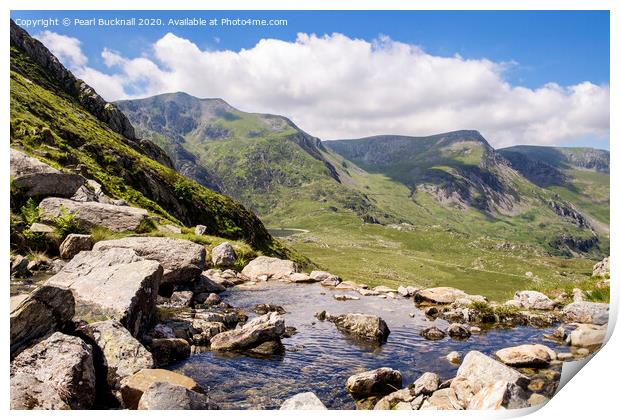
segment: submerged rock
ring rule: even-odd
[[[420,335],[429,340],[439,340],[444,339],[446,335],[445,332],[434,326],[432,326],[421,331]]]
[[[37,340],[62,328],[72,320],[75,312],[75,301],[72,293],[68,288],[44,285],[34,290],[29,296],[23,296],[19,302],[11,300],[11,304],[16,306],[11,308],[10,319],[10,353],[13,357]]]
[[[155,308],[159,283],[162,277],[163,269],[157,261],[144,260],[131,250],[115,248],[103,251],[82,251],[67,264],[59,273],[48,279],[45,285],[68,288],[72,291],[76,304],[76,314],[79,318],[92,321],[113,319],[122,323],[134,337],[144,333]]]
[[[204,247],[188,240],[163,237],[126,237],[124,238],[97,242],[93,248],[94,251],[103,251],[115,248],[123,248],[132,250],[138,255],[148,260],[158,261],[164,268],[162,283],[178,283],[191,282],[197,279],[205,267],[206,251]]]
[[[461,361],[461,357],[459,353],[455,351],[451,351],[446,357],[446,358],[450,363],[455,364],[459,364]]]
[[[310,392],[303,392],[305,393],[300,393],[293,396],[284,401],[279,410],[325,410],[327,409],[321,401],[314,393]]]
[[[496,355],[504,364],[515,367],[545,367],[549,365],[551,361],[556,359],[556,353],[548,347],[543,345],[537,344],[534,345],[527,344],[523,345],[512,347],[502,349],[496,352]]]
[[[336,326],[339,330],[365,340],[381,343],[386,342],[390,331],[384,320],[378,316],[358,313],[352,313],[348,314],[340,315],[330,319]]]
[[[464,324],[457,323],[453,323],[448,327],[447,332],[450,337],[458,339],[466,339],[470,337],[471,333],[468,326]]]
[[[11,362],[10,371],[10,389],[11,409],[87,409],[93,406],[95,398],[95,372],[93,362],[92,349],[81,339],[56,332],[46,339],[22,352]]]
[[[374,396],[381,396],[386,395],[394,391],[402,388],[402,376],[399,371],[385,367],[365,372],[349,377],[346,383],[346,388],[353,398],[358,399]]]

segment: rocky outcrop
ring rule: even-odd
[[[219,245],[215,247],[211,250],[211,258],[213,265],[217,266],[228,267],[232,266],[236,263],[237,256],[234,249],[231,244],[227,242],[224,242]]]
[[[66,259],[70,259],[77,255],[81,251],[87,251],[92,249],[93,243],[91,235],[81,234],[69,234],[64,240],[61,244],[59,250],[61,258]]]
[[[607,324],[609,317],[609,304],[584,301],[578,301],[566,305],[562,310],[565,322],[571,322],[602,325]]]
[[[192,391],[200,393],[204,393],[201,387],[192,379],[186,376],[170,371],[162,369],[143,369],[130,377],[123,383],[121,392],[123,403],[126,408],[133,409],[138,408],[139,402],[144,393],[152,386],[157,383],[167,383],[173,385],[180,386]]]
[[[205,267],[206,251],[204,247],[188,240],[163,237],[127,237],[120,239],[103,241],[97,242],[93,248],[94,251],[102,251],[114,248],[124,248],[133,250],[135,253],[145,259],[157,261],[163,266],[164,270],[162,284],[169,283],[178,283],[191,282],[197,279]]]
[[[142,369],[153,368],[153,359],[151,355],[143,345],[131,335],[127,329],[117,321],[110,320],[86,324],[78,328],[78,332],[93,346],[94,352],[95,367],[98,375],[98,380],[102,380],[103,384],[98,384],[98,388],[108,388],[114,391],[120,391],[121,385],[124,380]]]
[[[399,371],[385,367],[350,376],[346,383],[346,389],[354,399],[359,399],[374,396],[383,396],[389,394],[395,390],[402,388],[402,376]]]
[[[12,357],[37,340],[62,328],[71,321],[75,312],[75,301],[72,293],[68,288],[44,285],[34,290],[29,296],[22,298],[15,308],[11,308],[10,319],[10,352]]]
[[[527,344],[514,347],[505,348],[496,352],[496,355],[500,361],[509,366],[518,367],[547,367],[551,362],[557,358],[555,352],[548,347],[543,345],[537,344],[533,345]]]
[[[610,276],[610,257],[605,257],[604,259],[594,265],[593,268],[592,276],[594,277],[609,278]]]
[[[327,409],[321,401],[314,393],[310,392],[303,392],[305,393],[300,393],[293,396],[284,401],[279,410],[325,410]]]
[[[253,280],[257,280],[262,276],[267,280],[284,280],[294,273],[299,272],[299,267],[292,261],[265,256],[261,256],[256,258],[244,267],[241,273],[245,276]]]
[[[378,316],[358,313],[351,313],[328,318],[329,320],[333,322],[339,330],[361,339],[379,343],[385,342],[390,333],[390,330],[384,320]]]
[[[257,317],[246,323],[243,327],[233,330],[220,333],[214,336],[211,340],[211,350],[225,351],[251,349],[256,347],[265,342],[277,340],[285,333],[285,325],[283,317],[274,312],[270,312],[262,316]]]
[[[70,289],[76,301],[76,314],[79,318],[92,321],[113,319],[122,323],[133,336],[139,336],[145,331],[155,307],[158,289],[164,270],[157,261],[145,260],[131,250],[118,248],[101,251],[83,251],[71,260],[60,272],[49,279],[45,284]]]
[[[193,391],[183,386],[165,382],[154,382],[142,395],[138,404],[138,410],[211,410],[218,409],[217,404],[213,403],[207,395]]]
[[[130,231],[137,229],[141,222],[147,217],[148,213],[146,210],[140,208],[125,206],[119,206],[95,202],[80,202],[62,198],[48,197],[41,201],[39,205],[42,220],[50,222],[57,218],[61,213],[61,208],[74,215],[76,221],[81,227],[88,228],[100,226],[116,232]]]
[[[95,395],[95,373],[91,348],[81,339],[56,332],[49,337],[19,354],[11,363],[10,371],[11,409],[87,409],[93,406]]]
[[[515,293],[513,300],[519,302],[522,307],[526,309],[545,310],[551,310],[555,307],[555,302],[550,299],[549,297],[542,293],[537,291],[520,291]]]
[[[62,172],[48,165],[33,157],[31,157],[20,151],[10,148],[10,173],[13,184],[18,188],[22,194],[28,197],[46,197],[51,196],[66,197],[70,197],[85,183],[85,179],[81,176],[76,174]]]

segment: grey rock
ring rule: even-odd
[[[132,207],[122,207],[109,204],[94,202],[80,202],[62,198],[48,197],[41,201],[39,208],[41,212],[41,220],[51,222],[60,215],[62,208],[75,216],[75,220],[79,223],[81,227],[89,228],[101,226],[116,232],[135,230],[147,216],[148,212],[143,209]]]
[[[94,402],[95,394],[95,373],[91,348],[81,339],[56,332],[49,337],[19,354],[11,363],[10,369],[11,395],[11,409],[56,409],[60,408],[83,409],[91,408]]]
[[[172,234],[181,234],[182,232],[181,228],[177,226],[169,224],[165,224],[163,225],[159,225],[157,226],[157,230],[163,233]]]
[[[204,247],[188,240],[162,237],[127,237],[121,239],[102,241],[95,244],[92,250],[99,251],[115,248],[125,248],[133,250],[138,255],[146,259],[160,262],[164,269],[164,272],[162,284],[169,283],[175,283],[191,282],[197,279],[197,278],[204,269],[205,265],[206,251]]]
[[[593,347],[603,345],[607,329],[607,325],[597,326],[599,325],[582,324],[570,333],[569,341],[572,346],[581,347]]]
[[[394,408],[397,404],[402,402],[409,403],[414,400],[414,396],[409,388],[405,388],[391,393],[380,399],[374,406],[374,410],[390,410]],[[411,409],[411,406],[408,408]]]
[[[75,312],[75,302],[72,292],[66,288],[43,285],[35,290],[12,309],[10,315],[10,349],[12,358],[22,350],[37,340],[62,328],[70,322]]]
[[[114,248],[103,251],[82,251],[75,257],[57,274],[47,280],[46,284],[70,289],[76,301],[76,314],[79,318],[93,321],[113,319],[122,323],[134,337],[141,335],[149,323],[156,304],[157,293],[163,272],[161,265],[156,261],[144,260],[131,250],[118,248]]]
[[[293,283],[313,283],[317,281],[308,275],[309,274],[303,273],[294,273],[289,276],[288,281],[292,282]]]
[[[220,333],[215,336],[211,339],[211,349],[221,351],[240,350],[253,348],[267,341],[271,341],[280,337],[284,334],[285,330],[284,318],[276,313],[272,312],[255,318],[246,323],[243,327],[233,330]]]
[[[423,410],[459,410],[463,409],[456,396],[455,392],[450,388],[446,388],[435,391],[430,397],[425,400],[420,409]]]
[[[470,337],[471,333],[468,326],[464,324],[457,323],[453,323],[448,327],[447,332],[450,337],[460,339],[466,339]]]
[[[170,305],[178,307],[188,307],[192,305],[194,298],[194,293],[191,291],[174,291],[170,297]]]
[[[36,233],[42,233],[44,234],[51,233],[55,232],[55,228],[52,226],[36,222],[34,223],[32,223],[32,224],[28,230],[31,232]]]
[[[256,280],[260,276],[267,276],[268,279],[279,280],[284,280],[289,278],[291,274],[299,272],[299,267],[292,261],[264,256],[260,256],[253,260],[243,268],[241,273],[252,280]]]
[[[319,271],[315,270],[310,273],[310,277],[316,281],[320,281],[323,286],[330,287],[334,287],[338,285],[341,281],[340,277],[337,276],[325,271]]]
[[[528,401],[529,395],[525,390],[514,383],[510,383],[505,381],[499,381],[485,386],[472,397],[467,407],[468,410],[496,410],[504,408],[509,409],[516,409],[529,407],[530,405]]]
[[[459,353],[455,351],[451,351],[446,357],[446,358],[450,363],[455,364],[460,364],[461,360],[461,357]]]
[[[433,288],[429,288],[418,291],[415,296],[415,300],[418,302],[426,302],[434,304],[451,304],[460,298],[464,298],[468,296],[464,291],[449,287],[437,287]]]
[[[373,370],[354,375],[348,378],[346,384],[347,391],[351,394],[354,399],[359,399],[374,396],[383,396],[389,394],[394,391],[402,388],[402,374],[398,371],[387,367],[383,367],[378,369]]]
[[[89,338],[92,343],[98,348],[101,355],[102,370],[106,372],[106,381],[111,390],[120,390],[121,384],[124,379],[134,374],[142,369],[152,368],[154,364],[153,358],[149,352],[139,341],[134,338],[124,326],[117,321],[109,320],[84,325],[79,328],[79,332]]]
[[[540,292],[536,291],[520,291],[515,293],[513,300],[518,301],[524,309],[548,310],[552,310],[556,303],[547,296]]]
[[[390,333],[390,331],[384,320],[378,316],[358,313],[351,313],[349,314],[340,315],[330,319],[336,326],[339,330],[357,337],[358,338],[378,343],[382,343],[386,341]]]
[[[165,366],[175,361],[183,360],[189,357],[191,353],[191,349],[189,343],[184,339],[174,337],[176,338],[160,338],[152,339],[148,345],[154,361],[154,365],[157,367]]]
[[[93,243],[92,236],[84,234],[69,234],[64,240],[61,244],[59,249],[60,253],[60,257],[64,259],[71,259],[81,251],[87,251],[92,249]]]
[[[207,232],[207,227],[203,225],[197,225],[195,228],[195,234],[198,235],[205,235]]]
[[[603,303],[599,303],[584,301],[579,302],[574,302],[567,305],[562,309],[562,312],[565,322],[571,322],[602,325],[607,324],[609,317],[609,304]]]
[[[509,366],[518,367],[545,367],[549,365],[551,361],[556,359],[556,353],[548,347],[543,345],[537,344],[532,345],[527,344],[503,349],[496,352],[496,355],[500,361]]]
[[[10,271],[12,276],[19,278],[26,278],[31,276],[32,274],[28,269],[29,262],[27,258],[21,255],[17,255],[12,258]]]
[[[237,256],[235,251],[231,244],[227,242],[224,242],[219,245],[215,247],[211,250],[211,257],[213,265],[217,266],[221,266],[228,267],[233,266],[236,262]]]
[[[609,278],[610,276],[610,257],[605,257],[603,260],[597,263],[593,266],[593,269],[592,276],[597,277]]]
[[[456,378],[462,377],[467,380],[471,385],[474,394],[481,390],[484,386],[493,384],[499,381],[504,381],[509,383],[513,383],[525,389],[529,385],[530,379],[512,368],[477,351],[470,351],[465,357],[457,372]]]
[[[314,393],[310,392],[303,392],[305,393],[300,393],[293,396],[284,401],[279,410],[325,410],[327,409],[321,401]]]
[[[220,293],[225,291],[226,288],[221,282],[215,281],[221,279],[214,270],[207,270],[202,273],[192,287],[193,293]]]
[[[154,382],[142,395],[138,404],[138,410],[211,410],[218,409],[218,405],[211,401],[207,395],[190,390],[183,386],[164,382]]]
[[[414,383],[414,392],[416,395],[425,394],[429,395],[436,391],[439,387],[440,380],[439,376],[435,373],[430,372],[426,372],[417,379]]]
[[[434,326],[422,330],[420,334],[425,338],[429,340],[439,340],[443,339],[446,335],[445,332]]]
[[[14,184],[21,190],[23,194],[29,197],[46,197],[50,196],[67,197],[71,197],[75,192],[79,188],[84,184],[85,180],[82,176],[75,174],[62,172],[48,165],[33,157],[29,156],[22,152],[14,149],[10,149],[10,174]]]

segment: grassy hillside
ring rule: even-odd
[[[252,246],[265,252],[286,255],[286,250],[270,236],[259,219],[239,203],[223,195],[216,193],[181,175],[174,170],[138,152],[134,147],[130,147],[128,139],[112,129],[85,109],[77,98],[66,92],[53,73],[42,67],[22,50],[12,45],[10,82],[11,96],[11,145],[26,152],[59,169],[74,170],[79,167],[82,174],[100,183],[108,195],[114,198],[127,200],[131,204],[145,208],[155,215],[173,222],[186,225],[205,224],[210,234],[245,241]]]

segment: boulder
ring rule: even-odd
[[[467,410],[496,410],[504,408],[507,409],[516,409],[529,407],[530,405],[528,401],[529,395],[524,389],[515,384],[504,381],[499,381],[485,386],[472,397],[467,406]]]
[[[211,410],[218,409],[217,405],[211,401],[207,395],[193,391],[183,386],[165,382],[154,382],[142,395],[138,403],[138,410]]]
[[[426,372],[417,379],[414,383],[414,392],[416,395],[425,394],[429,395],[436,391],[439,387],[440,380],[439,376],[435,373],[430,372]]]
[[[457,400],[461,406],[466,407],[471,399],[474,395],[474,390],[473,386],[466,378],[461,376],[457,376],[451,380],[449,388],[453,390]]]
[[[30,197],[46,197],[50,196],[65,197],[70,197],[84,184],[85,180],[82,176],[75,174],[62,172],[48,165],[33,157],[31,157],[20,151],[10,148],[10,175],[15,186],[19,188],[24,195]]]
[[[163,369],[143,369],[125,380],[122,386],[121,391],[122,398],[125,408],[136,409],[143,394],[146,391],[155,383],[167,383],[173,385],[180,386],[199,393],[204,393],[198,384],[192,379],[184,375]]]
[[[76,314],[80,319],[95,321],[112,319],[121,322],[133,336],[140,336],[149,324],[156,302],[158,287],[162,277],[163,269],[157,261],[144,260],[131,250],[116,248],[100,251],[82,251],[75,257],[57,274],[46,281],[47,285],[71,289],[76,302]]]
[[[346,389],[351,394],[354,399],[359,399],[374,396],[383,396],[389,394],[394,391],[402,388],[402,376],[399,371],[385,367],[350,376],[346,383]]]
[[[249,349],[249,352],[261,356],[281,355],[285,353],[285,348],[280,339],[278,338],[273,340],[264,342],[257,346],[253,348]]]
[[[97,372],[105,376],[106,384],[113,390],[120,390],[122,381],[142,369],[152,368],[154,363],[151,355],[143,345],[131,335],[127,329],[117,321],[111,320],[86,324],[78,328],[79,333],[85,336],[86,340],[92,344],[95,350],[95,365]]]
[[[158,231],[167,234],[181,234],[183,230],[179,227],[171,224],[165,224],[163,225],[158,225],[157,228]]]
[[[592,275],[594,277],[610,278],[610,257],[605,257],[603,260],[597,263],[593,266],[593,270]]]
[[[85,185],[81,186],[70,198],[71,200],[84,202],[91,201],[109,204],[113,204],[120,205],[116,203],[125,200],[114,200],[109,197],[105,194],[101,185],[97,182],[93,180],[87,179]],[[125,205],[127,205],[125,201]]]
[[[188,307],[192,305],[194,298],[194,293],[191,291],[186,291],[180,290],[182,291],[174,291],[170,297],[170,301],[169,302],[171,306],[180,307]]]
[[[227,288],[220,282],[216,280],[222,279],[215,270],[208,270],[203,272],[192,286],[192,290],[197,294],[202,293],[219,293],[224,292]]]
[[[282,336],[285,331],[285,325],[283,317],[274,312],[271,312],[264,315],[257,317],[246,323],[243,327],[217,334],[211,340],[211,350],[225,351],[249,349],[253,348],[267,341],[271,341]]]
[[[305,393],[300,393],[293,396],[284,401],[279,410],[326,410],[327,408],[315,394],[311,392],[303,392]]]
[[[215,293],[202,293],[197,296],[194,299],[196,303],[203,304],[209,306],[217,305],[222,302],[220,296]]]
[[[87,251],[92,249],[93,243],[91,235],[83,234],[69,234],[64,240],[61,244],[59,250],[61,259],[70,259],[82,251]]]
[[[224,242],[219,245],[215,247],[211,250],[211,257],[213,265],[218,266],[222,266],[226,267],[233,266],[236,262],[237,257],[234,249],[231,244],[227,242]]]
[[[456,378],[465,378],[471,385],[474,394],[487,385],[493,384],[499,381],[504,381],[508,383],[513,383],[525,389],[529,385],[530,379],[516,370],[477,351],[470,351],[465,357],[457,372]]]
[[[12,312],[23,302],[31,295],[25,293],[24,294],[14,295],[10,297],[10,312]]]
[[[429,340],[439,340],[443,339],[446,335],[445,332],[434,326],[432,326],[421,331],[420,335]]]
[[[547,310],[551,310],[555,307],[555,302],[550,299],[549,297],[542,293],[537,291],[520,291],[515,293],[513,300],[518,301],[524,309]]]
[[[384,320],[378,316],[358,313],[351,313],[349,314],[340,315],[331,319],[339,330],[364,340],[372,341],[378,343],[382,343],[386,341],[390,331]]]
[[[450,337],[458,339],[466,339],[470,337],[471,333],[468,325],[457,323],[453,323],[448,327],[447,332]]]
[[[61,329],[71,321],[75,312],[75,302],[72,292],[66,288],[44,285],[34,290],[29,296],[16,301],[11,300],[12,306],[10,316],[10,353],[13,357],[37,340],[56,331]]]
[[[549,400],[550,399],[540,394],[534,393],[533,392],[528,399],[528,405],[532,407],[546,404]]]
[[[46,339],[23,351],[11,362],[10,371],[10,391],[11,409],[87,409],[93,406],[95,398],[95,372],[93,362],[92,349],[81,339],[56,332]]]
[[[52,226],[36,222],[31,224],[31,226],[27,229],[31,232],[36,233],[42,233],[44,234],[51,233],[55,232],[56,229]]]
[[[570,333],[569,339],[570,345],[578,347],[593,347],[603,345],[607,329],[607,325],[600,326],[587,324],[582,324]]]
[[[157,367],[165,366],[175,361],[183,360],[189,357],[191,353],[191,348],[188,342],[184,339],[174,337],[176,338],[160,338],[152,339],[148,345],[154,361],[154,365]]]
[[[121,239],[101,241],[95,244],[92,250],[101,251],[114,248],[127,248],[132,250],[138,255],[145,259],[158,261],[163,267],[164,271],[162,284],[169,283],[181,283],[195,281],[204,269],[205,265],[206,251],[204,247],[188,240],[163,237],[126,237]]]
[[[420,409],[423,410],[460,410],[463,408],[460,404],[456,397],[455,392],[450,388],[445,388],[436,391],[428,398],[425,400]]]
[[[131,231],[137,229],[141,222],[148,216],[148,212],[144,209],[126,206],[118,206],[109,204],[94,202],[80,202],[62,198],[48,197],[41,201],[39,208],[41,212],[41,220],[51,222],[61,214],[61,207],[70,213],[74,214],[75,220],[79,223],[81,227],[90,228],[100,226],[116,232]]]
[[[574,302],[567,305],[561,310],[564,317],[565,322],[570,322],[590,324],[603,325],[608,322],[609,314],[609,304],[603,303],[599,303],[584,301],[579,302]]]
[[[341,281],[340,277],[337,276],[325,271],[315,271],[310,272],[310,277],[316,281],[321,283],[324,286],[330,287],[334,287],[338,285]]]
[[[464,291],[449,287],[437,287],[433,288],[429,288],[418,291],[415,296],[416,302],[421,302],[444,305],[451,304],[460,298],[464,298],[468,296]]]
[[[12,276],[19,278],[24,278],[31,277],[32,273],[28,270],[28,266],[29,262],[27,258],[23,256],[18,254],[11,258],[11,263],[10,272]]]
[[[259,276],[267,276],[267,279],[282,280],[287,279],[294,273],[299,272],[299,268],[293,261],[264,256],[261,256],[256,258],[244,267],[241,273],[249,278],[253,280],[257,280]]]
[[[549,365],[551,361],[556,360],[557,357],[555,352],[545,345],[536,344],[535,345],[527,344],[523,345],[501,349],[495,353],[500,361],[509,366],[518,367],[545,367]]]
[[[207,227],[204,225],[197,225],[195,228],[195,234],[200,236],[202,235],[206,235],[207,233]]]

